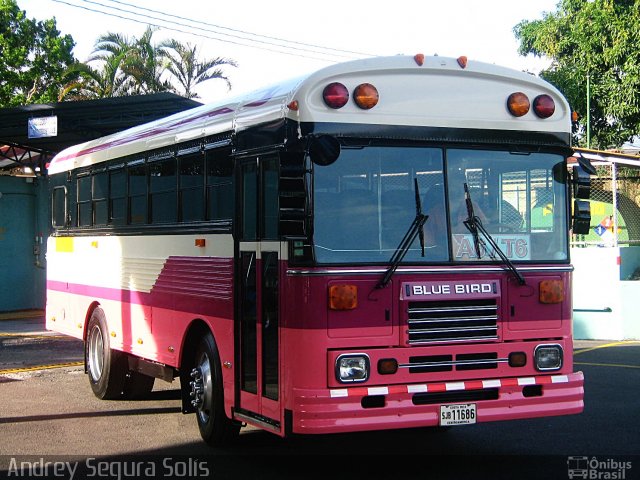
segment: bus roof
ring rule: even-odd
[[[567,102],[559,91],[548,83],[533,75],[490,64],[436,56],[423,58],[418,55],[368,58],[332,65],[305,76],[217,102],[198,107],[65,149],[52,159],[47,172],[53,174],[188,141],[193,141],[225,132],[238,132],[256,125],[286,118],[297,122],[393,125],[563,133],[568,135],[571,131],[571,113]],[[323,91],[327,85],[338,81],[350,92],[363,83],[374,85],[379,93],[379,102],[371,109],[360,109],[351,99],[341,108],[329,108],[323,99]],[[531,111],[520,117],[512,116],[506,108],[508,95],[520,91],[532,100],[543,94],[550,96],[555,104],[555,110],[549,118],[540,118]]]

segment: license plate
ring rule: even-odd
[[[450,426],[471,424],[475,424],[477,417],[476,404],[455,404],[451,405],[440,405],[440,426]]]

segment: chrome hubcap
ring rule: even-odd
[[[91,330],[89,338],[88,358],[89,368],[89,372],[93,381],[98,382],[102,376],[104,358],[103,357],[103,351],[104,345],[101,329],[96,325]]]
[[[190,382],[191,390],[190,395],[191,399],[191,403],[194,407],[199,409],[203,404],[203,396],[204,388],[202,378],[202,374],[200,368],[197,367],[192,370],[191,375],[192,381]]]
[[[196,367],[192,370],[190,375],[192,379],[190,383],[191,390],[190,395],[191,399],[191,403],[197,410],[197,414],[203,422],[207,422],[212,411],[213,397],[213,389],[211,373],[211,367],[209,359],[207,355],[203,353]]]

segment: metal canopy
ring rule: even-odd
[[[181,111],[200,106],[202,103],[170,93],[108,98],[96,100],[66,102],[51,104],[29,105],[4,109],[0,109],[0,175],[10,175],[21,174],[26,166],[33,171],[44,172],[46,163],[56,154],[67,147],[126,129],[141,124],[162,118]],[[28,124],[36,119],[43,119],[47,117],[57,117],[57,131],[55,136],[44,136],[37,138],[29,138]]]
[[[569,165],[571,166],[577,162],[577,157],[581,156],[590,160],[593,165],[618,164],[627,167],[640,168],[640,156],[616,151],[606,151],[582,148],[573,148],[575,154],[569,158]]]

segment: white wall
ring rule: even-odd
[[[640,313],[638,308],[640,304],[640,281],[621,280],[621,249],[635,249],[640,247],[585,247],[587,248],[571,248],[571,260],[575,268],[573,278],[574,339],[598,339],[621,340],[640,338]],[[625,255],[629,250],[622,252],[624,261],[633,261],[634,255]],[[629,270],[628,265],[624,265],[623,271]]]

